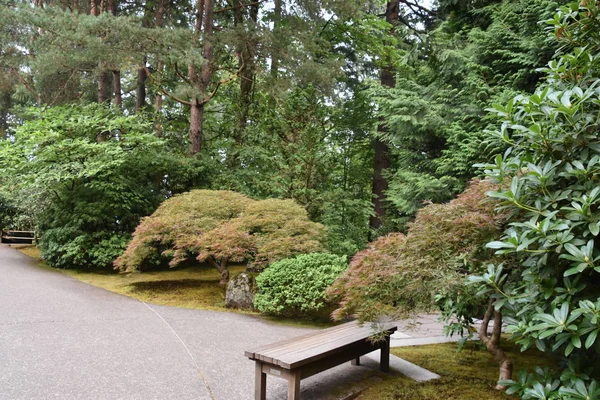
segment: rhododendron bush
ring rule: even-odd
[[[167,200],[151,216],[144,218],[136,230],[126,250],[115,262],[116,268],[122,271],[140,271],[165,265],[175,267],[185,261],[194,259],[214,265],[221,274],[221,283],[225,283],[230,275],[227,266],[229,262],[250,262],[254,268],[261,269],[275,261],[300,254],[323,251],[322,245],[326,232],[324,226],[310,221],[304,209],[292,200],[269,199],[265,200],[254,200],[234,192],[226,191],[194,190]]]

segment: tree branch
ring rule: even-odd
[[[159,90],[167,96],[180,103],[186,105],[191,106],[191,102],[181,99],[173,95],[166,90],[159,84],[157,83],[152,74],[147,66],[144,66],[143,69],[145,70],[148,77],[159,89]]]
[[[218,13],[232,10],[240,8],[248,7],[260,4],[266,1],[267,0],[260,0],[255,2],[254,2],[240,5],[227,7],[214,11],[215,14]]]
[[[239,72],[226,79],[221,80],[217,82],[215,89],[211,92],[211,94],[200,102],[198,104],[203,105],[209,102],[216,94],[221,85],[229,83],[235,80],[238,76],[240,71],[237,71]]]

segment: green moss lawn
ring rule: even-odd
[[[395,355],[440,375],[440,379],[427,382],[417,382],[398,374],[385,374],[379,373],[366,379],[363,383],[367,388],[356,398],[363,400],[481,400],[517,399],[494,389],[498,376],[498,366],[486,350],[477,342],[471,342],[466,344],[462,352],[457,352],[457,343],[392,348],[391,352]],[[536,365],[545,366],[552,366],[554,361],[533,348],[524,353],[519,353],[519,347],[505,340],[502,345],[508,352],[515,367],[515,374],[522,369],[532,371]]]

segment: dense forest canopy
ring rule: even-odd
[[[4,223],[40,228],[42,246],[79,240],[114,247],[111,256],[125,244],[113,237],[129,237],[137,219],[152,212],[166,197],[194,188],[235,190],[255,198],[292,198],[305,207],[311,219],[328,227],[328,247],[339,253],[352,254],[378,235],[403,229],[425,201],[447,201],[476,173],[472,165],[499,150],[485,142],[484,130],[491,120],[483,109],[522,92],[531,92],[541,76],[534,69],[545,64],[556,49],[537,22],[551,16],[560,3],[553,1],[440,1],[424,7],[420,2],[302,1],[251,2],[214,0],[191,1],[183,0],[39,0],[3,2],[0,15],[0,132],[3,137],[1,191]],[[123,161],[102,165],[108,148],[122,152]],[[117,204],[126,209],[112,213],[90,211]],[[116,182],[130,189],[110,189]],[[134,144],[126,144],[135,130]]]

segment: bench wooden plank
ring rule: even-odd
[[[277,347],[260,352],[255,353],[258,357],[266,360],[266,358],[271,359],[276,359],[283,355],[294,351],[313,347],[338,338],[351,335],[355,332],[356,326],[354,325],[350,325],[343,327],[346,329],[334,331],[335,335],[331,335],[326,334],[322,331],[311,334],[309,337],[305,337],[300,340],[284,344]]]
[[[300,398],[300,380],[348,361],[353,361],[358,366],[360,356],[381,348],[380,367],[382,371],[389,372],[389,358],[390,336],[398,327],[392,323],[378,324],[378,330],[384,332],[385,341],[374,343],[368,340],[374,333],[372,326],[368,324],[361,326],[355,321],[346,324],[267,345],[261,346],[253,350],[244,352],[246,356],[255,361],[255,400],[266,400],[266,379],[267,373],[288,380],[288,400],[296,400]]]
[[[313,338],[314,336],[322,333],[322,331],[317,331],[315,332],[310,332],[306,334],[299,336],[264,345],[258,347],[254,349],[249,351],[245,351],[245,356],[249,358],[254,358],[254,354],[263,354],[269,350],[275,350],[279,348],[292,343],[299,342],[304,341],[302,340]],[[351,327],[350,323],[346,323],[330,328],[331,332],[335,332],[341,330],[347,329]],[[351,323],[355,323],[354,321]]]
[[[361,327],[356,323],[346,325],[348,329],[332,332],[322,331],[315,334],[309,338],[305,338],[297,343],[288,343],[271,350],[268,350],[261,353],[255,352],[253,358],[290,368],[290,365],[305,364],[319,358],[324,354],[328,354],[331,350],[356,343],[367,339],[373,335],[373,330],[371,326],[366,324]],[[392,332],[397,329],[395,325],[389,323],[379,327],[379,329]]]
[[[246,351],[246,355],[251,358],[253,354],[270,355],[283,350],[292,349],[293,347],[304,348],[312,342],[320,343],[331,340],[337,340],[348,334],[353,334],[359,329],[364,332],[366,337],[372,336],[372,330],[370,324],[365,324],[361,328],[356,320],[336,327],[320,331],[310,333],[302,336],[273,343],[269,345],[262,346],[252,351]],[[386,330],[395,325],[389,323],[382,326],[381,330]]]
[[[339,352],[343,352],[347,349],[351,349],[361,343],[366,342],[370,343],[368,339],[371,335],[366,337],[363,335],[355,335],[352,341],[347,341],[342,344],[335,342],[330,342],[318,347],[288,354],[279,358],[279,365],[281,365],[291,369],[300,367],[307,364],[324,359]],[[379,348],[381,346],[381,342],[379,345],[375,344],[375,348]],[[396,330],[396,327],[390,333]]]

